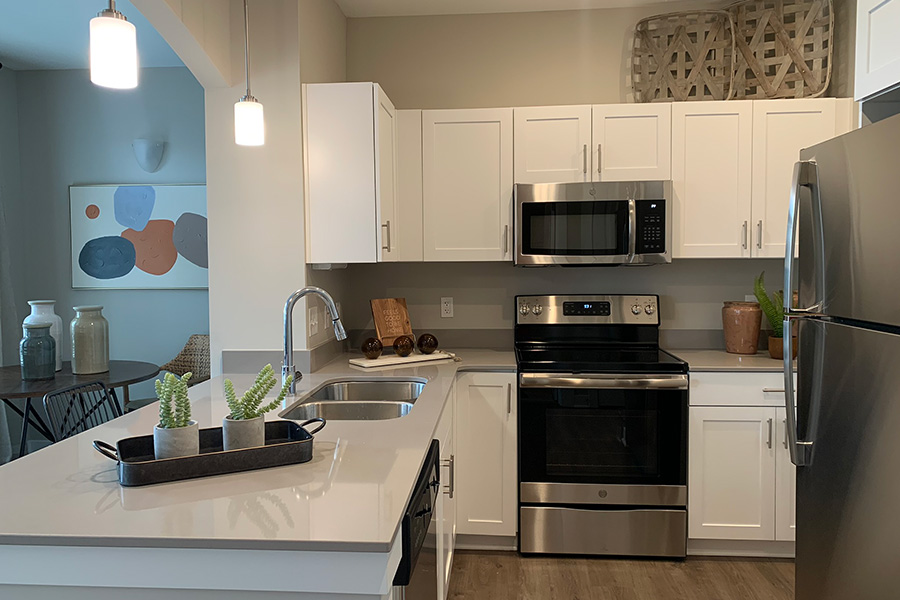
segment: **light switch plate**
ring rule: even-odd
[[[441,318],[451,318],[454,316],[453,309],[453,297],[441,297]]]
[[[319,311],[317,306],[313,306],[309,308],[309,317],[308,321],[309,335],[311,337],[317,335],[319,332]]]

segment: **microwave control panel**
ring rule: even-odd
[[[636,200],[637,229],[636,234],[636,254],[645,254],[662,253],[666,252],[666,221],[665,200]]]

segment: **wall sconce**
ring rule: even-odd
[[[163,141],[141,138],[133,140],[132,146],[135,157],[140,167],[146,172],[151,173],[155,172],[160,168],[167,144]]]

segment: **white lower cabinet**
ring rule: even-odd
[[[459,374],[456,384],[456,490],[457,532],[463,534],[514,537],[517,532],[517,393],[515,373],[468,372]]]
[[[456,528],[455,459],[454,436],[454,401],[452,397],[447,403],[437,430],[436,438],[440,442],[441,486],[436,504],[434,516],[437,521],[437,579],[438,599],[443,600],[447,597],[451,570],[455,549]]]
[[[688,535],[690,539],[764,541],[793,541],[795,528],[795,471],[787,450],[784,408],[778,406],[783,398],[778,373],[700,373],[691,375],[691,400],[689,432]]]

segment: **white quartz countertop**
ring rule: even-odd
[[[428,382],[407,417],[380,421],[331,421],[315,437],[313,460],[304,464],[134,488],[119,487],[115,462],[94,451],[91,441],[97,439],[114,444],[120,438],[150,434],[158,419],[156,403],[0,467],[0,544],[386,552],[390,550],[415,481],[458,370],[515,370],[514,351],[458,350],[462,362],[438,361],[402,368],[364,370],[347,364],[351,355],[342,355],[320,370],[305,376],[298,386],[298,396],[331,379],[342,377],[419,377]],[[190,388],[193,416],[204,427],[219,426],[228,411],[222,391],[222,376]],[[232,378],[240,394],[253,383],[253,375],[237,375]],[[277,419],[277,411],[266,418]]]
[[[728,353],[723,350],[701,350],[673,349],[667,351],[685,361],[689,364],[689,370],[693,372],[726,372],[731,371],[754,372],[780,372],[784,370],[783,361],[772,359],[767,352],[760,352],[754,355],[741,355]]]

